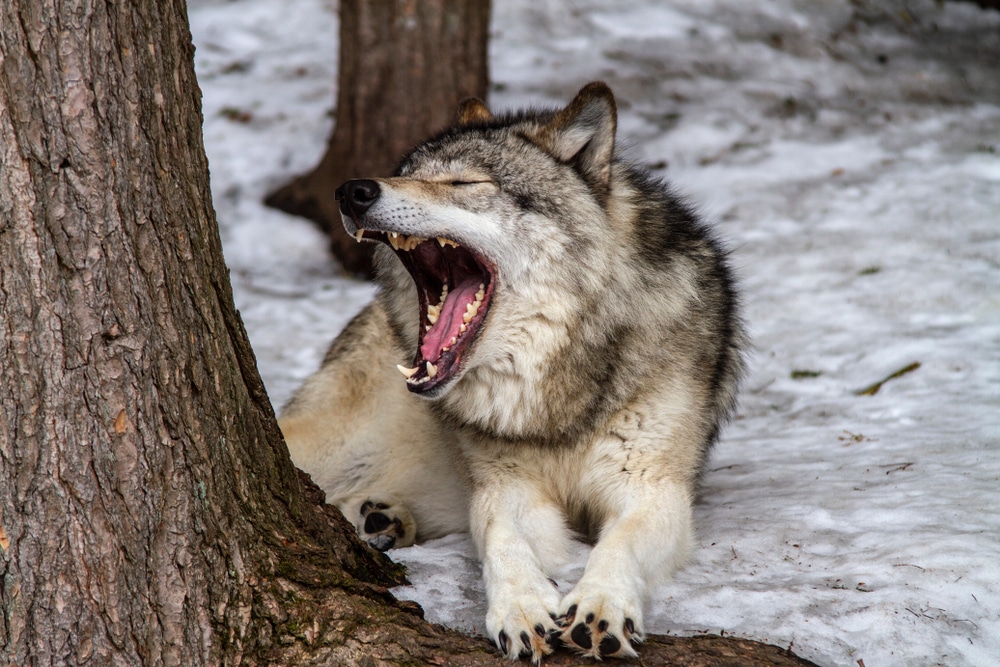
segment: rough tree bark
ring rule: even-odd
[[[449,124],[460,100],[472,96],[485,99],[488,84],[487,53],[490,0],[342,0],[340,4],[339,65],[335,125],[324,155],[317,167],[266,197],[265,204],[313,220],[330,233],[332,251],[350,273],[368,275],[371,268],[371,246],[356,243],[343,230],[332,191],[350,177],[388,176],[406,151],[431,134]]]
[[[401,581],[400,569],[359,542],[349,524],[321,501],[322,493],[291,466],[233,301],[210,199],[199,99],[184,0],[76,0],[5,0],[0,3],[0,666],[274,665],[505,664],[485,641],[426,624],[415,605],[395,601],[385,587]],[[679,652],[690,665],[801,664],[775,647],[654,638],[644,653],[647,665]]]

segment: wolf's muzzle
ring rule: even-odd
[[[346,216],[350,216],[356,223],[380,196],[380,187],[376,181],[367,179],[354,179],[345,182],[335,190],[335,199],[339,202],[341,213]]]

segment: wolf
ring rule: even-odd
[[[458,531],[470,531],[480,556],[488,601],[487,632],[505,656],[538,661],[562,643],[594,658],[633,656],[644,635],[643,608],[651,592],[686,561],[693,545],[692,503],[708,451],[735,405],[747,343],[727,254],[695,212],[662,183],[616,153],[617,110],[614,94],[603,82],[588,83],[564,109],[493,113],[479,100],[467,100],[459,109],[455,125],[411,150],[391,178],[349,180],[335,191],[346,230],[360,242],[375,242],[379,293],[336,339],[320,367],[295,394],[279,420],[294,461],[314,478],[372,546],[383,550]],[[593,544],[583,575],[569,593],[562,596],[550,578],[579,537]]]

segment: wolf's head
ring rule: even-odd
[[[388,308],[404,344],[415,350],[411,364],[399,366],[409,390],[429,398],[443,395],[472,369],[489,369],[491,392],[503,391],[504,378],[537,381],[547,372],[542,366],[577,334],[578,311],[592,307],[591,298],[600,292],[606,300],[608,258],[616,244],[614,225],[609,223],[617,107],[612,92],[604,83],[592,83],[584,87],[567,107],[556,111],[528,111],[496,117],[477,99],[461,104],[455,126],[417,147],[404,159],[393,178],[347,181],[336,192],[346,230],[360,240],[384,243],[378,254],[379,278],[389,296]]]

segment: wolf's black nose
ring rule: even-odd
[[[362,216],[380,196],[380,187],[376,181],[367,179],[355,179],[344,182],[335,192],[335,198],[340,204],[340,210],[344,215],[348,215],[356,220]]]

